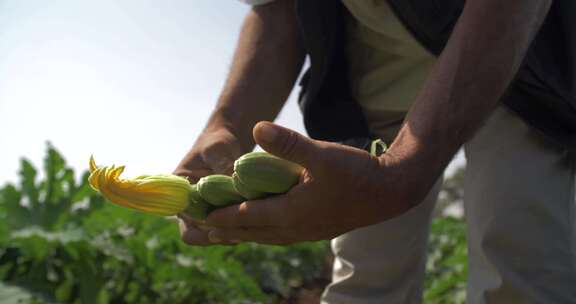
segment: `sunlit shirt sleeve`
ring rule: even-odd
[[[276,0],[238,0],[240,1],[250,5],[260,5],[268,3],[275,1]]]

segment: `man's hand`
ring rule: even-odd
[[[236,136],[231,132],[225,128],[220,128],[213,131],[206,131],[199,137],[194,146],[185,156],[174,171],[174,174],[187,177],[191,183],[195,183],[202,177],[212,174],[224,174],[231,175],[234,161],[244,152]]]
[[[263,121],[254,128],[254,138],[265,150],[275,155],[295,162],[306,168],[302,173],[300,183],[287,193],[260,200],[248,201],[241,204],[213,211],[207,219],[207,224],[210,228],[210,239],[217,243],[235,243],[241,241],[251,241],[266,244],[289,244],[302,241],[329,239],[356,228],[376,223],[403,213],[412,207],[416,201],[425,195],[428,189],[405,188],[408,184],[396,172],[400,172],[390,163],[391,159],[374,157],[365,151],[337,144],[313,140],[287,129]],[[195,239],[189,238],[191,244],[204,242],[202,238]]]
[[[182,160],[174,172],[175,175],[187,177],[191,183],[196,183],[201,177],[213,174],[224,174],[231,175],[234,161],[245,152],[242,148],[236,136],[231,132],[225,128],[217,128],[219,129],[205,131],[198,139],[193,147]],[[208,239],[208,235],[206,231],[202,229],[204,223],[191,219],[181,215],[180,227],[182,240],[190,244],[192,239],[195,245],[207,245],[212,244]]]

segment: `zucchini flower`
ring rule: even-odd
[[[128,179],[121,178],[120,176],[124,170],[124,166],[97,167],[93,157],[90,157],[90,170],[89,183],[93,189],[99,192],[107,199],[111,202],[121,206],[138,210],[147,213],[163,216],[173,216],[185,210],[190,205],[189,197],[192,187],[186,178],[168,174],[156,175],[144,175]]]

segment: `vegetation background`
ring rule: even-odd
[[[66,163],[62,155],[52,146],[48,144],[41,172],[25,159],[20,162],[19,183],[0,186],[0,303],[189,303],[309,303],[317,298],[330,279],[331,258],[327,242],[304,243],[287,247],[258,245],[249,243],[236,246],[190,247],[180,241],[175,221],[138,213],[110,204],[90,189],[86,181],[87,173],[82,171],[78,176]],[[426,282],[425,303],[464,303],[466,271],[466,244],[464,226],[459,210],[462,198],[462,181],[464,169],[460,168],[446,179],[431,230]]]

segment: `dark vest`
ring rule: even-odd
[[[535,38],[517,75],[502,98],[502,102],[518,114],[526,121],[552,139],[576,152],[576,0],[555,0],[544,24]],[[310,66],[304,75],[300,83],[302,87],[299,102],[304,118],[304,123],[309,134],[312,138],[334,141],[370,137],[366,122],[359,105],[350,95],[347,69],[344,7],[339,0],[297,0],[296,10],[303,36],[303,41],[310,59]],[[389,3],[399,18],[418,41],[433,54],[437,55],[441,53],[464,6],[464,0],[388,0]]]

